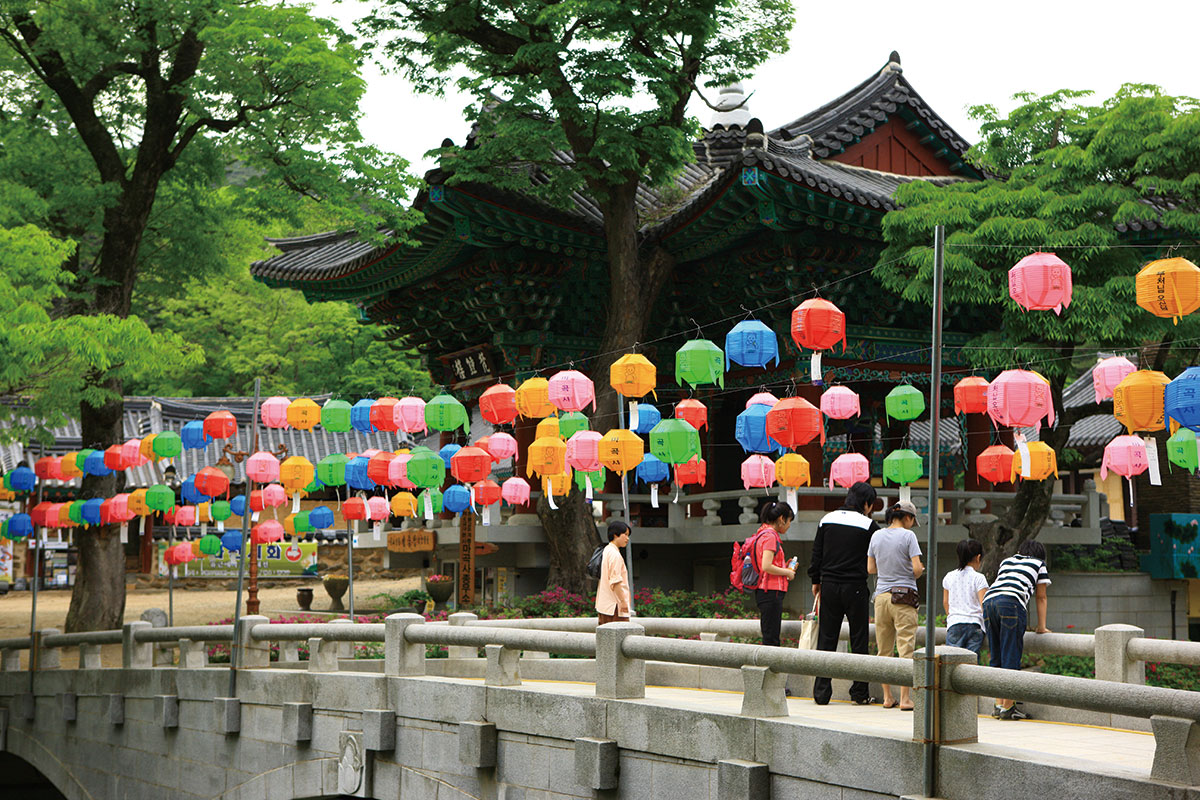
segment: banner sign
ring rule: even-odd
[[[317,560],[318,542],[279,542],[268,544],[258,545],[258,579],[318,577]],[[197,558],[180,567],[179,577],[206,578],[236,578],[238,574],[238,555],[224,549],[221,555]]]
[[[428,552],[435,549],[436,541],[436,534],[429,530],[411,529],[413,530],[394,531],[388,532],[387,543],[387,549],[392,552],[403,553]]]

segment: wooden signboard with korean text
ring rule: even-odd
[[[435,550],[436,540],[436,535],[433,531],[413,529],[413,530],[392,531],[388,533],[387,548],[390,552],[405,553],[427,552]]]
[[[476,549],[475,542],[475,515],[470,513],[462,513],[460,517],[459,531],[460,539],[458,583],[458,609],[464,609],[474,604],[475,596],[475,582],[474,578]]]

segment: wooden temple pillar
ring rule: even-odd
[[[989,418],[986,414],[966,414],[966,422],[965,487],[969,491],[991,491],[991,486],[987,481],[979,477],[976,467],[977,458],[989,445],[991,438],[991,426]]]

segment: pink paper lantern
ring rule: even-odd
[[[289,424],[287,418],[287,410],[291,402],[288,397],[274,396],[263,401],[260,407],[260,416],[263,423],[266,427],[276,429],[287,428]]]
[[[197,518],[197,508],[191,504],[184,506],[180,506],[175,509],[174,518],[175,524],[181,526],[190,526],[196,524]]]
[[[510,434],[502,432],[497,432],[489,435],[487,449],[494,459],[498,461],[513,457],[517,454],[518,448],[517,440]]]
[[[403,453],[398,455],[388,463],[388,479],[389,485],[409,489],[416,488],[415,484],[410,481],[407,476],[407,465],[411,458],[411,454]]]
[[[109,516],[114,523],[122,523],[130,521],[135,515],[128,507],[128,502],[130,495],[127,493],[121,493],[113,496],[109,510]]]
[[[599,447],[602,437],[601,433],[594,431],[578,431],[567,440],[565,461],[573,470],[588,472],[598,470],[601,466],[599,459]]]
[[[1149,465],[1147,448],[1145,442],[1139,437],[1131,435],[1121,435],[1116,437],[1105,447],[1100,471],[1102,479],[1106,478],[1109,471],[1127,478],[1131,478],[1146,471]]]
[[[828,417],[835,419],[846,419],[856,416],[861,414],[860,399],[857,393],[847,387],[841,386],[834,386],[826,390],[820,397],[820,411]]]
[[[865,456],[855,453],[847,453],[839,456],[833,461],[830,467],[830,488],[838,487],[849,488],[856,483],[869,480],[870,474],[870,468],[869,463]]]
[[[418,397],[409,396],[400,399],[393,407],[393,420],[396,427],[407,433],[428,433],[428,428],[425,419],[425,401]]]
[[[1052,425],[1054,421],[1054,410],[1049,383],[1034,373],[1023,370],[1008,370],[1000,374],[989,386],[987,394],[989,416],[997,426],[1040,428],[1043,419]]]
[[[141,440],[134,438],[126,441],[122,446],[122,456],[127,468],[143,466],[148,463],[149,459],[141,454]]]
[[[190,543],[182,543],[168,549],[167,553],[172,554],[168,562],[171,565],[185,564],[195,559],[195,554],[193,551]]]
[[[1093,384],[1095,393],[1096,403],[1112,398],[1116,386],[1127,376],[1136,371],[1136,366],[1127,358],[1116,356],[1100,360],[1093,369]]]
[[[527,481],[523,478],[517,477],[512,477],[503,482],[501,489],[501,496],[504,501],[511,505],[522,505],[527,506],[530,501],[531,488]]]
[[[1026,310],[1052,310],[1057,314],[1061,314],[1062,309],[1070,305],[1072,294],[1072,276],[1070,267],[1053,253],[1036,252],[1023,258],[1009,270],[1008,276],[1010,297]]]
[[[280,462],[272,453],[261,451],[250,456],[246,463],[246,474],[249,479],[257,483],[269,483],[278,479],[280,475]]]
[[[282,524],[274,519],[261,521],[251,529],[251,539],[254,544],[267,544],[283,540],[285,530]]]
[[[271,507],[278,507],[287,503],[288,499],[287,493],[283,486],[276,483],[272,483],[262,488],[262,503],[264,508]]]
[[[741,463],[741,475],[745,489],[770,487],[775,481],[775,464],[770,458],[764,455],[751,455]]]
[[[378,496],[373,496],[367,499],[368,511],[368,519],[375,521],[382,521],[388,519],[391,513],[389,502],[384,497]]]
[[[769,392],[764,391],[752,395],[747,401],[745,407],[749,408],[753,405],[759,404],[764,405],[773,406],[779,402],[776,396]]]
[[[595,411],[595,391],[593,381],[582,373],[575,370],[563,370],[550,377],[548,387],[548,399],[558,409],[568,412],[577,412],[582,411],[590,404]]]

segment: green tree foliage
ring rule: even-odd
[[[1020,107],[1003,117],[991,105],[972,108],[972,116],[982,121],[983,140],[969,155],[996,177],[979,182],[961,182],[939,187],[916,181],[900,186],[895,197],[904,207],[884,217],[885,249],[875,273],[885,287],[914,302],[931,303],[933,261],[932,240],[935,224],[946,225],[945,298],[947,309],[964,306],[987,307],[997,323],[973,339],[966,354],[977,365],[995,370],[1019,367],[1035,369],[1050,380],[1060,424],[1041,437],[1057,450],[1065,445],[1071,423],[1097,409],[1062,409],[1061,390],[1073,375],[1072,361],[1080,354],[1101,348],[1125,350],[1144,348],[1143,366],[1161,369],[1172,358],[1192,358],[1200,338],[1200,322],[1187,318],[1177,327],[1136,305],[1134,275],[1145,262],[1171,252],[1197,260],[1200,229],[1200,111],[1194,99],[1166,96],[1152,86],[1128,85],[1100,105],[1086,105],[1087,92],[1062,91],[1043,96],[1019,94]],[[1056,252],[1073,268],[1073,303],[1061,314],[1022,311],[1008,296],[1006,271],[1022,257],[1037,250]],[[1024,482],[1007,517],[976,533],[986,546],[985,566],[992,566],[1039,530],[1048,513],[1051,482]]]

